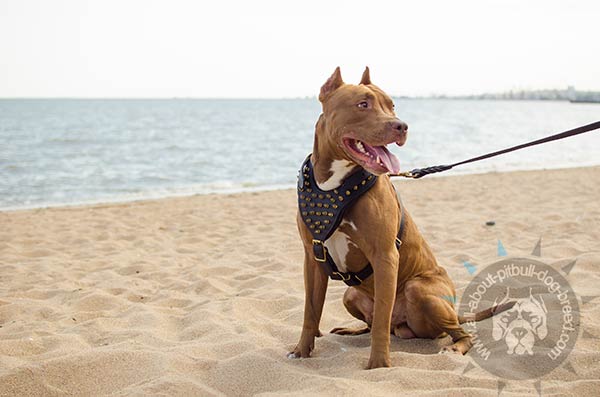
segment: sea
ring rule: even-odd
[[[300,164],[312,148],[315,123],[322,109],[316,98],[294,99],[0,99],[0,210],[8,210],[106,202],[118,202],[174,196],[280,189],[294,187]],[[389,145],[405,169],[452,163],[600,120],[600,104],[578,104],[556,101],[522,101],[395,98],[396,114],[410,126],[408,140],[404,147]],[[500,156],[447,171],[444,175],[548,169],[600,165],[600,130]]]

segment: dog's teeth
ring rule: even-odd
[[[365,154],[367,154],[367,152],[366,152],[364,147],[361,141],[357,141],[356,146],[359,151]]]

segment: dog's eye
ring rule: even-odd
[[[357,107],[367,109],[369,105],[367,101],[362,101],[357,104]]]

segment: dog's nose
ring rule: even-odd
[[[404,122],[400,120],[396,120],[391,122],[391,128],[400,132],[400,133],[404,133],[407,131],[408,127],[408,125]]]
[[[520,340],[526,333],[526,329],[522,327],[516,327],[511,331],[512,333],[512,334]]]

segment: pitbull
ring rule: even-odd
[[[338,271],[333,271],[346,281],[346,274],[355,274],[359,284],[350,286],[344,294],[343,303],[350,314],[367,324],[361,328],[335,328],[330,332],[340,335],[358,335],[371,332],[371,350],[367,368],[390,367],[390,338],[392,334],[401,338],[436,338],[449,334],[453,344],[443,348],[442,352],[466,353],[472,346],[471,336],[459,325],[466,320],[459,318],[453,306],[455,299],[455,288],[445,269],[439,266],[430,248],[407,211],[398,200],[388,174],[397,174],[400,170],[400,161],[385,147],[390,144],[404,145],[407,139],[408,125],[396,117],[393,100],[370,80],[370,69],[366,68],[358,85],[344,84],[339,66],[321,88],[319,96],[323,111],[316,124],[313,151],[303,169],[311,174],[321,194],[307,193],[299,186],[299,198],[311,204],[311,197],[319,201],[317,205],[329,206],[327,200],[330,196],[334,207],[345,198],[352,198],[353,188],[339,193],[340,186],[360,172],[370,175],[354,186],[355,191],[368,181],[372,185],[366,193],[362,194],[345,213],[335,232],[325,242],[315,237],[320,230],[330,225],[327,220],[309,222],[307,212],[299,208],[297,223],[304,249],[304,271],[305,301],[303,326],[299,341],[287,357],[294,358],[309,357],[314,348],[316,337],[322,336],[319,327],[329,276],[322,265],[328,255],[336,263]],[[488,317],[505,308],[493,308],[477,314],[476,321]],[[315,212],[321,215],[333,215],[329,210]],[[368,262],[373,272],[362,272]]]
[[[548,335],[547,322],[547,310],[544,302],[541,296],[537,300],[532,294],[530,289],[529,297],[516,300],[514,306],[493,319],[493,324],[492,335],[495,341],[504,340],[507,346],[507,353],[510,355],[514,354],[521,355],[527,354],[533,356],[533,347],[537,338],[542,341]],[[508,292],[500,303],[505,303],[509,298]]]

